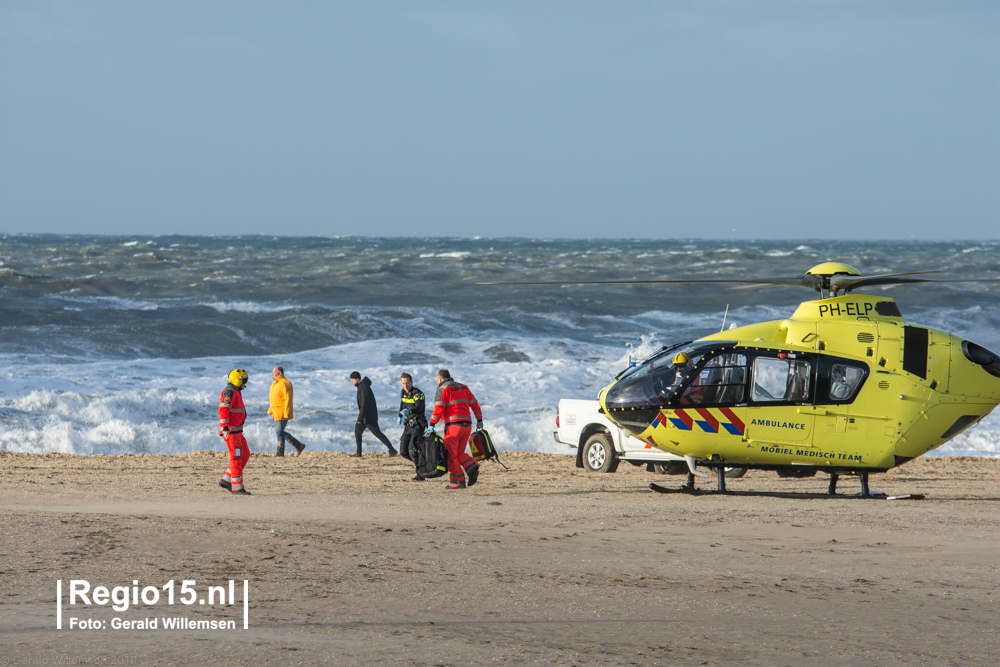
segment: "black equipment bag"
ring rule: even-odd
[[[418,442],[414,457],[417,474],[426,479],[434,478],[444,475],[447,471],[447,455],[441,436],[435,432],[425,436]]]

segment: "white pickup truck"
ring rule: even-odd
[[[688,468],[683,458],[670,454],[634,437],[614,424],[601,411],[597,400],[561,399],[558,405],[554,437],[557,442],[577,448],[576,465],[590,472],[616,472],[620,461],[626,461],[635,465],[646,465],[648,470],[664,474],[687,474]]]
[[[557,407],[556,430],[553,435],[557,442],[577,448],[576,467],[583,468],[588,472],[615,472],[621,460],[637,466],[645,465],[647,471],[661,474],[680,475],[688,473],[688,466],[683,458],[666,452],[634,437],[613,423],[601,411],[597,400],[561,399]],[[727,478],[740,478],[747,472],[744,468],[726,468],[724,473]],[[779,476],[795,476],[780,471]]]

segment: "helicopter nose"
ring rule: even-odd
[[[643,374],[624,378],[611,385],[603,392],[600,402],[607,416],[623,428],[636,435],[646,430],[659,414],[663,401],[656,390],[653,375]]]

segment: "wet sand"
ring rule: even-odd
[[[0,665],[26,664],[247,665],[367,665],[377,660],[390,664],[671,665],[988,665],[1000,654],[996,630],[1000,615],[1000,459],[919,459],[871,480],[872,491],[927,494],[921,501],[866,500],[848,496],[859,489],[856,478],[841,478],[842,498],[741,496],[739,491],[824,493],[828,478],[784,479],[756,470],[728,484],[733,496],[660,495],[648,491],[650,481],[673,486],[684,481],[623,463],[616,474],[586,474],[566,455],[506,454],[509,471],[487,462],[479,485],[464,492],[445,491],[443,481],[412,482],[408,462],[373,453],[360,460],[331,452],[282,458],[254,454],[244,475],[251,497],[233,497],[216,485],[227,459],[217,452],[179,456],[92,456],[0,454]],[[70,579],[86,579],[93,586],[155,586],[196,579],[200,596],[208,586],[236,582],[235,606],[141,604],[118,613],[109,606],[67,606]],[[236,630],[112,630],[112,619],[168,618],[235,620]],[[68,630],[70,616],[109,624],[107,629]],[[56,580],[64,585],[63,630],[56,630]],[[249,581],[249,630],[243,629],[242,581]]]

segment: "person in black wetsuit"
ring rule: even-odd
[[[425,396],[421,390],[413,385],[412,376],[407,373],[402,373],[400,378],[401,384],[401,399],[399,416],[396,424],[403,426],[403,431],[400,441],[399,451],[402,457],[413,462],[413,453],[425,430],[427,425],[425,413]]]
[[[390,457],[396,456],[397,452],[393,447],[388,439],[381,431],[378,425],[378,414],[376,401],[371,388],[371,380],[366,377],[362,378],[359,372],[355,371],[350,374],[351,381],[357,388],[357,400],[359,412],[355,428],[355,435],[357,448],[356,453],[349,456],[362,457],[362,434],[366,428],[381,442],[388,448]]]

